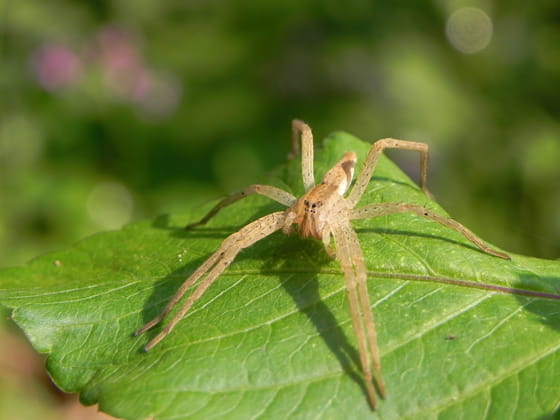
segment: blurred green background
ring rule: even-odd
[[[560,2],[552,0],[495,2],[487,1],[408,1],[180,0],[116,0],[76,1],[0,0],[0,268],[20,264],[37,255],[66,247],[89,234],[167,212],[181,212],[256,181],[264,172],[285,161],[290,145],[290,120],[296,116],[310,123],[318,140],[334,130],[345,130],[370,142],[386,136],[430,143],[432,154],[428,182],[438,201],[456,218],[487,240],[511,252],[556,259],[560,252]],[[392,154],[406,171],[416,177],[418,157],[409,152]]]
[[[1,10],[0,217],[0,267],[21,264],[37,254],[66,247],[90,233],[167,212],[179,212],[254,182],[263,172],[285,161],[289,149],[290,121],[294,116],[309,122],[319,139],[340,128],[370,141],[387,136],[427,142],[431,147],[430,185],[439,201],[457,218],[485,238],[510,251],[556,259],[560,253],[560,117],[560,4],[554,1],[493,3],[488,1],[377,2],[373,1],[162,1],[134,0],[106,1],[3,1]],[[399,163],[415,176],[418,158],[405,153]]]

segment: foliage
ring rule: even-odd
[[[209,225],[186,233],[181,227],[201,216],[208,206],[180,216],[173,215],[125,226],[122,230],[98,234],[79,242],[72,249],[38,258],[23,267],[0,271],[0,302],[13,310],[12,317],[38,351],[47,354],[47,368],[54,381],[66,392],[80,392],[84,404],[100,403],[101,410],[125,418],[269,418],[340,418],[350,413],[357,418],[373,417],[366,402],[340,269],[315,242],[277,233],[243,252],[222,277],[214,284],[170,336],[148,353],[141,352],[147,338],[132,337],[132,332],[158,312],[188,274],[202,262],[230,232],[246,222],[277,207],[261,197],[251,197],[221,212]],[[371,304],[376,317],[384,374],[390,396],[379,405],[378,418],[535,418],[552,414],[559,404],[560,344],[560,267],[559,263],[513,255],[510,262],[484,254],[458,234],[414,215],[400,214],[356,223],[368,266]],[[362,202],[403,201],[426,205],[441,213],[436,203],[430,201],[388,160],[384,158]],[[368,145],[340,132],[329,139],[318,157],[320,174],[347,150],[357,151],[361,162]],[[301,192],[298,162],[293,161],[267,181]]]
[[[271,1],[115,1],[2,1],[0,99],[0,266],[14,266],[48,250],[58,249],[91,233],[166,212],[184,212],[192,202],[201,202],[252,183],[264,169],[284,161],[292,117],[307,120],[319,135],[342,128],[370,141],[389,136],[429,142],[434,152],[431,168],[432,188],[456,216],[500,245],[524,254],[554,258],[560,255],[559,191],[556,183],[560,158],[558,97],[560,66],[557,2],[512,2],[497,4],[473,2],[489,16],[493,29],[491,43],[477,54],[457,52],[446,35],[446,23],[463,2]],[[119,183],[126,198],[121,201],[95,193],[107,182]],[[112,210],[98,214],[100,206]]]

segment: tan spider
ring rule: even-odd
[[[423,143],[386,138],[375,142],[370,149],[361,172],[348,196],[344,197],[351,184],[357,159],[355,152],[347,152],[325,175],[320,184],[314,185],[313,139],[310,127],[302,121],[292,120],[293,156],[299,154],[301,136],[302,176],[306,193],[299,199],[287,192],[273,186],[253,185],[222,200],[200,221],[186,226],[190,228],[204,224],[223,208],[251,194],[260,194],[287,206],[286,210],[272,213],[248,224],[225,239],[219,248],[185,281],[160,314],[137,331],[136,335],[142,334],[163,320],[184,295],[200,278],[204,278],[166,327],[144,347],[147,352],[166,337],[220,274],[230,265],[241,250],[279,230],[289,234],[295,229],[303,238],[311,237],[322,241],[328,254],[338,260],[344,273],[352,321],[358,344],[361,366],[363,371],[368,396],[372,409],[376,408],[375,384],[381,397],[385,397],[385,388],[381,374],[374,319],[371,311],[367,286],[367,272],[358,237],[350,221],[397,213],[410,212],[439,223],[462,234],[484,252],[505,259],[510,258],[507,254],[491,249],[464,226],[452,219],[441,216],[423,207],[405,203],[378,203],[356,208],[372,176],[379,157],[385,148],[394,148],[418,151],[421,155],[421,172],[420,185],[423,191],[429,195],[426,185],[428,154],[428,146]],[[334,239],[334,248],[330,243]]]

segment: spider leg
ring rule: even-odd
[[[331,244],[332,233],[327,229],[324,229],[322,233],[322,242],[328,255],[332,258],[336,258],[336,250]]]
[[[181,286],[162,311],[157,316],[135,332],[136,337],[140,335],[152,328],[164,319],[167,315],[184,295],[189,288],[203,275],[215,265],[220,256],[219,252],[215,252],[200,266],[194,271],[191,275]]]
[[[370,306],[367,284],[367,274],[362,252],[357,235],[350,224],[342,224],[331,227],[336,247],[336,256],[340,263],[345,276],[346,284],[353,327],[357,338],[362,369],[364,376],[368,397],[373,410],[376,406],[376,398],[373,377],[381,398],[385,398],[385,387],[381,373],[380,357],[378,350],[374,318]]]
[[[302,168],[302,177],[305,190],[306,191],[310,190],[315,184],[314,176],[313,137],[311,129],[306,123],[300,120],[294,119],[292,122],[292,152],[289,157],[291,159],[296,157],[300,152],[299,141],[301,136]]]
[[[263,195],[288,207],[294,204],[298,200],[293,195],[283,190],[276,187],[265,185],[255,184],[249,186],[244,189],[225,198],[218,203],[199,221],[187,225],[184,229],[190,229],[197,226],[205,224],[222,209],[244,198],[254,194]]]
[[[368,153],[361,172],[357,179],[353,188],[348,197],[352,208],[359,202],[369,183],[377,164],[378,160],[384,149],[391,148],[417,151],[421,153],[420,170],[420,187],[428,197],[432,197],[431,193],[428,191],[426,183],[427,179],[428,151],[428,145],[424,143],[386,138],[375,142]]]
[[[175,326],[185,315],[193,305],[216,279],[233,261],[239,252],[283,227],[285,217],[283,211],[278,211],[263,217],[245,226],[225,239],[217,251],[212,254],[183,284],[160,314],[137,331],[134,335],[141,335],[164,319],[183,296],[187,290],[201,278],[205,276],[177,313],[173,317],[167,326],[145,346],[145,350],[149,351],[172,331]]]
[[[478,238],[474,233],[458,222],[450,218],[445,217],[435,213],[421,206],[405,203],[378,203],[351,210],[350,219],[354,220],[367,218],[371,218],[384,215],[399,213],[410,212],[425,218],[432,220],[441,224],[460,233],[484,252],[504,259],[512,259],[509,255],[500,251],[495,250],[489,247]]]

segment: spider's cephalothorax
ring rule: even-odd
[[[369,402],[373,410],[376,405],[375,384],[380,395],[385,396],[385,388],[382,378],[374,321],[370,306],[367,285],[367,270],[358,237],[350,221],[390,214],[408,212],[434,221],[459,232],[486,253],[509,260],[508,254],[490,248],[465,227],[456,221],[433,212],[421,206],[405,203],[378,203],[356,208],[372,176],[379,157],[385,148],[396,148],[417,151],[421,153],[421,172],[420,185],[423,191],[429,195],[426,186],[428,146],[423,143],[392,139],[382,139],[373,144],[366,158],[362,170],[349,194],[345,196],[351,184],[356,163],[356,153],[349,152],[328,171],[320,184],[315,185],[313,169],[313,138],[309,125],[295,119],[292,123],[293,142],[293,157],[299,154],[301,136],[302,178],[306,193],[299,199],[287,192],[275,187],[263,185],[252,185],[222,200],[201,220],[188,226],[190,228],[204,224],[223,208],[251,194],[264,195],[286,206],[287,210],[274,212],[250,223],[226,238],[215,252],[200,266],[186,280],[158,316],[136,331],[136,335],[142,334],[163,320],[172,309],[182,298],[188,289],[198,283],[194,291],[164,329],[155,336],[145,347],[146,351],[150,350],[168,334],[216,279],[233,261],[239,252],[278,230],[288,233],[295,229],[301,236],[314,238],[322,241],[328,253],[337,259],[344,273],[353,327],[356,335],[362,369]]]
[[[321,183],[312,187],[286,211],[285,225],[283,231],[289,234],[292,224],[297,225],[297,231],[304,238],[310,237],[324,241],[326,235],[331,235],[327,225],[333,222],[333,214],[350,210],[345,204],[343,197],[351,184],[357,159],[355,153],[349,152],[326,173]]]

